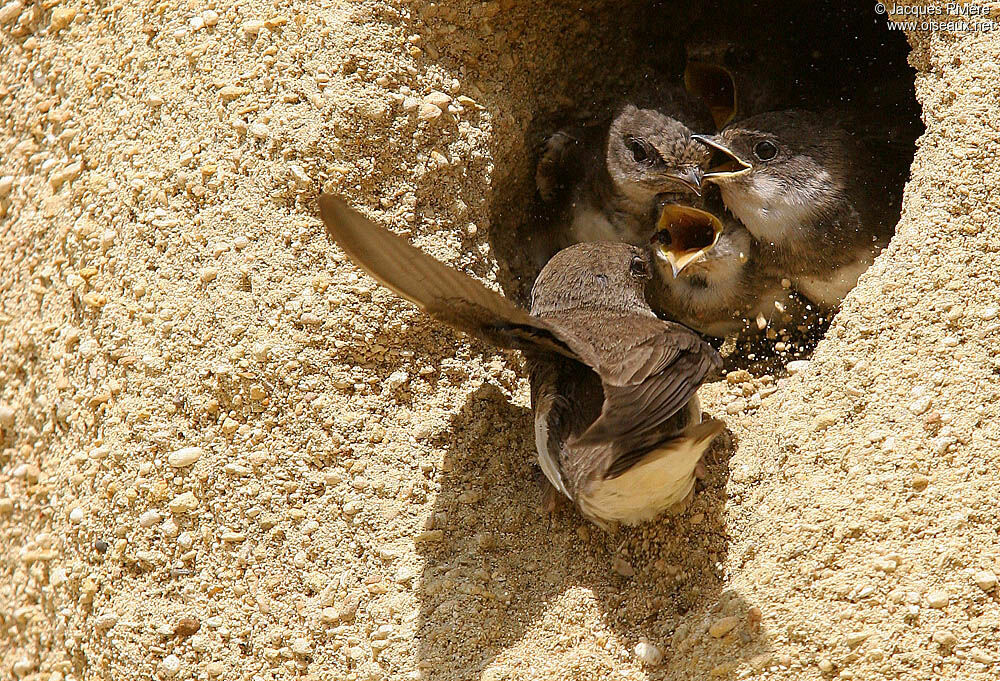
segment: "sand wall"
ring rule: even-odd
[[[704,488],[687,514],[609,537],[566,510],[550,518],[538,511],[526,386],[517,356],[498,355],[426,320],[352,268],[324,238],[312,202],[321,189],[340,191],[441,259],[496,285],[499,270],[487,238],[498,192],[514,197],[530,183],[530,150],[524,141],[534,116],[575,102],[588,84],[634,80],[628,47],[608,59],[608,45],[621,45],[621,24],[641,21],[642,11],[625,6],[516,2],[41,2],[0,6],[0,675],[35,679],[246,678],[429,679],[996,678],[1000,656],[996,485],[999,363],[997,145],[1000,134],[1000,40],[986,33],[909,35],[927,132],[919,144],[898,236],[851,296],[807,369],[786,381],[737,375],[709,388],[705,408],[730,422],[732,447],[719,447]],[[665,656],[646,667],[633,650],[646,640]]]

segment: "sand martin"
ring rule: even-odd
[[[789,306],[790,292],[782,286],[782,275],[771,264],[771,256],[734,217],[728,214],[720,203],[715,213],[670,204],[663,208],[652,243],[659,275],[654,278],[649,297],[651,305],[657,313],[709,336],[724,337],[738,335],[745,331],[759,331],[758,320],[769,321]]]
[[[530,373],[536,449],[541,469],[552,486],[575,503],[584,516],[603,527],[648,521],[692,493],[696,464],[725,424],[717,419],[702,420],[697,391],[722,365],[714,349],[684,326],[660,320],[646,302],[645,291],[652,274],[649,250],[622,243],[585,243],[561,250],[544,266],[532,289],[529,313],[465,274],[446,266],[348,207],[342,199],[324,194],[318,199],[328,233],[354,262],[381,283],[438,320],[498,346],[522,351]]]
[[[704,179],[719,186],[724,203],[760,243],[771,250],[776,265],[805,297],[823,308],[836,307],[891,238],[898,213],[898,193],[890,186],[892,175],[880,172],[879,158],[851,134],[825,116],[801,111],[783,111],[763,114],[738,122],[712,137],[694,136],[713,151]]]
[[[647,243],[656,218],[656,207],[666,198],[674,202],[697,202],[701,189],[702,169],[709,155],[704,146],[692,140],[692,130],[683,122],[663,111],[677,111],[673,104],[662,110],[642,109],[627,104],[614,118],[604,133],[598,128],[575,128],[558,131],[546,140],[536,171],[536,181],[541,199],[553,209],[555,223],[568,226],[565,244],[592,241],[619,241],[640,245]]]

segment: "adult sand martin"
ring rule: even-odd
[[[342,199],[323,194],[318,201],[330,236],[354,262],[387,287],[438,320],[498,346],[523,352],[530,374],[536,448],[541,469],[553,487],[574,502],[585,516],[602,527],[648,521],[692,493],[697,463],[725,424],[715,419],[702,420],[696,390],[722,366],[716,351],[683,325],[659,320],[645,300],[645,289],[652,275],[649,250],[622,243],[585,243],[561,250],[546,264],[532,287],[530,312],[521,309],[463,273],[446,266],[349,208]]]
[[[837,306],[889,240],[893,232],[898,208],[897,194],[891,185],[892,174],[881,173],[878,155],[826,116],[799,111],[766,112],[734,124],[712,137],[693,137],[713,151],[704,179],[718,185],[725,205],[761,244],[771,250],[774,261],[801,294],[824,309]]]

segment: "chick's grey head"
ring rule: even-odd
[[[618,192],[638,204],[649,204],[661,193],[700,193],[702,167],[709,155],[705,147],[693,140],[689,129],[682,123],[660,112],[628,105],[615,119],[610,128],[607,149],[607,165],[610,176]]]
[[[852,142],[849,135],[840,128],[824,124],[819,118],[804,112],[785,111],[762,114],[737,122],[713,137],[695,137],[713,152],[704,178],[719,185],[725,204],[759,240],[777,244],[793,239],[805,228],[843,199],[848,162],[847,150]]]
[[[590,242],[573,245],[560,251],[549,260],[536,279],[531,292],[531,314],[537,315],[577,308],[597,308],[620,311],[650,310],[645,297],[646,286],[652,275],[649,251],[625,243],[603,242]]]

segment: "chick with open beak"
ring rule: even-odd
[[[656,312],[709,336],[723,337],[739,335],[745,330],[761,331],[756,320],[774,321],[788,305],[791,293],[783,288],[778,272],[769,267],[769,259],[745,228],[718,205],[720,218],[709,212],[685,206],[667,205],[663,209],[651,242],[658,271],[649,298]]]
[[[685,267],[701,259],[716,245],[723,230],[722,222],[713,214],[693,207],[676,204],[669,204],[663,207],[657,225],[657,230],[651,239],[655,254],[669,264],[673,278],[677,278]]]
[[[788,105],[799,62],[780,41],[764,40],[763,36],[751,36],[746,25],[726,29],[714,21],[695,32],[685,45],[687,59],[683,79],[688,92],[702,99],[711,112],[717,128],[721,130],[732,121]]]

